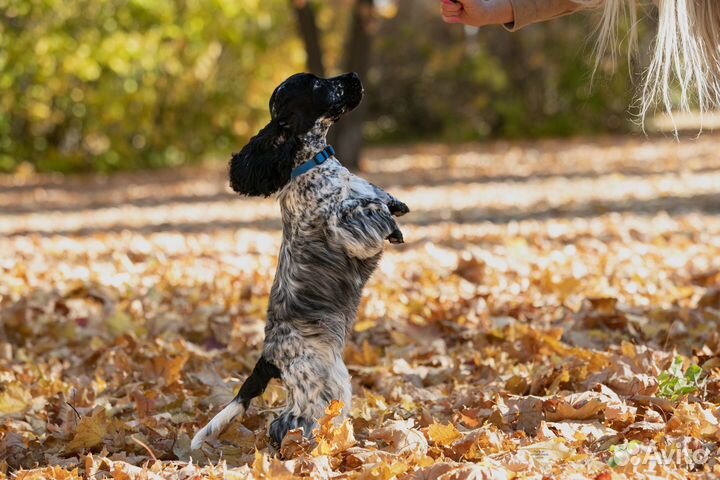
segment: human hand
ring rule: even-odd
[[[459,23],[479,27],[489,25],[512,23],[514,20],[513,9],[510,0],[441,0],[442,12],[443,20],[447,23]]]

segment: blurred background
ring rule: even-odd
[[[628,109],[634,95],[633,80],[623,57],[614,70],[610,61],[602,63],[593,81],[592,31],[597,18],[590,14],[578,14],[511,34],[498,27],[478,30],[442,24],[436,0],[104,0],[0,0],[0,172],[14,172],[21,164],[38,171],[82,172],[171,167],[210,160],[224,160],[268,121],[267,99],[276,85],[291,74],[305,69],[324,76],[354,69],[365,79],[367,97],[363,107],[339,126],[333,139],[347,164],[356,166],[363,145],[407,144],[419,141],[453,143],[491,139],[513,139],[615,133],[638,130]]]

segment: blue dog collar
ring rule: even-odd
[[[291,180],[309,171],[316,166],[322,165],[328,158],[335,155],[333,147],[329,145],[319,153],[316,156],[300,165],[293,170],[291,174]]]

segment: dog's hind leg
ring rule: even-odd
[[[249,406],[252,399],[262,394],[272,378],[280,378],[280,370],[274,365],[269,362],[262,356],[256,364],[250,376],[246,379],[236,397],[204,427],[196,433],[191,442],[191,449],[196,450],[200,448],[205,441],[214,438],[224,430],[234,419],[243,414]]]
[[[347,415],[351,407],[352,398],[350,376],[341,356],[341,352],[325,352],[319,350],[314,352],[309,352],[290,361],[282,372],[282,379],[288,390],[288,405],[281,415],[274,420],[270,427],[270,436],[275,445],[280,445],[286,433],[293,429],[302,428],[305,436],[309,438],[317,424],[317,420],[323,416],[328,405],[334,400],[341,400],[344,405],[342,419]]]

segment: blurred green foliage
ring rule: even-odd
[[[273,86],[302,65],[304,52],[292,33],[291,14],[273,15],[288,8],[286,0],[0,0],[0,170],[11,170],[20,162],[29,161],[42,170],[82,171],[169,166],[200,159],[213,152],[231,150],[239,138],[249,136],[265,120],[268,98]]]
[[[267,121],[267,101],[274,87],[288,75],[304,68],[304,54],[288,0],[0,0],[0,171],[11,171],[26,161],[40,170],[97,171],[173,166],[210,157],[226,158]],[[527,137],[627,130],[627,108],[633,91],[626,71],[589,87],[592,63],[586,36],[593,22],[584,14],[512,34],[497,28],[474,33],[440,22],[436,0],[399,0],[391,5],[386,1],[376,26],[371,74],[366,80],[371,115],[365,131],[370,140],[386,142],[426,140],[459,141],[498,137]],[[328,66],[339,65],[351,0],[316,1]]]

